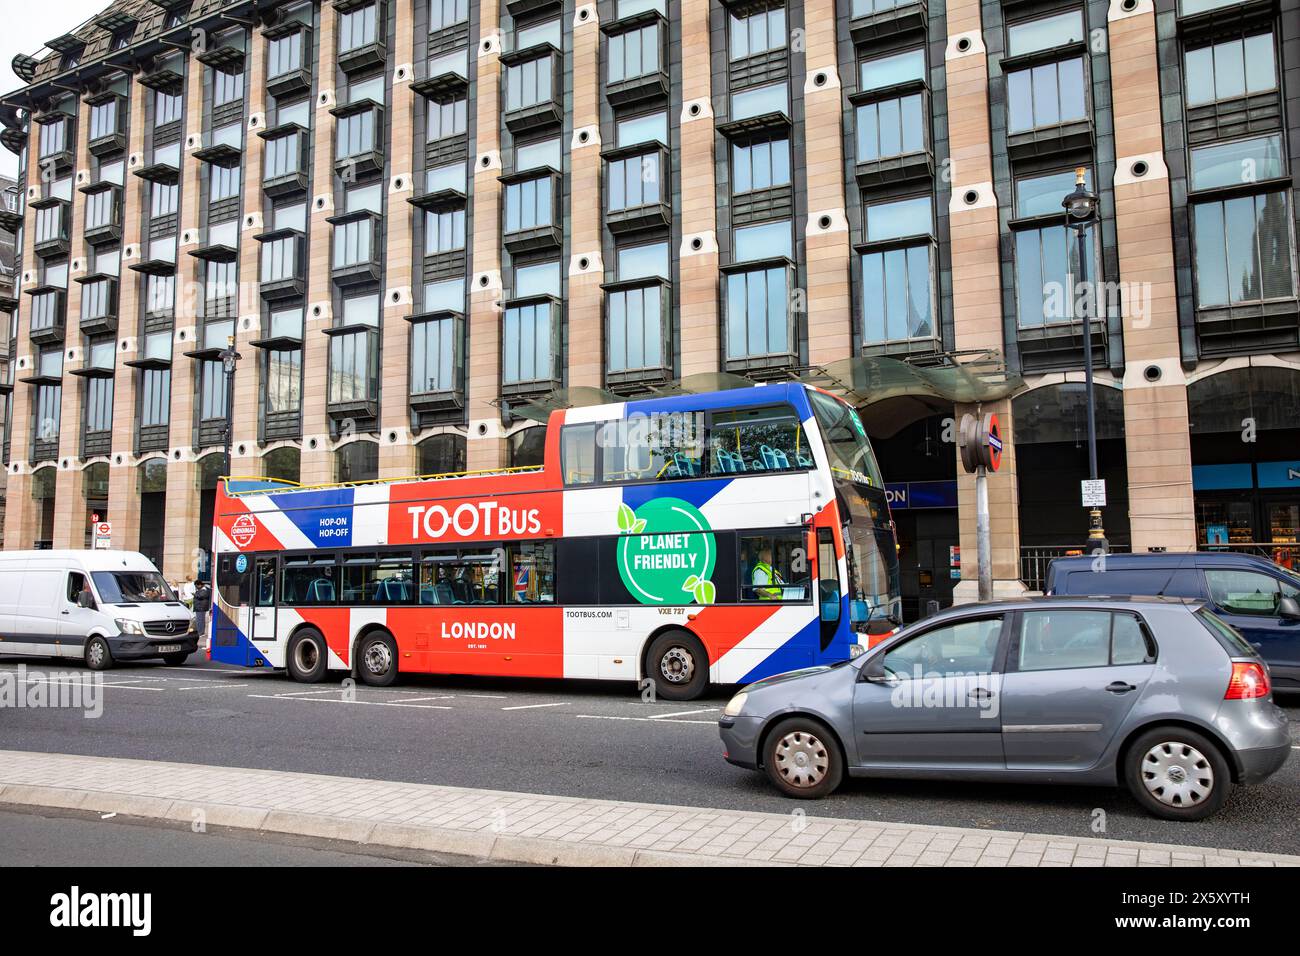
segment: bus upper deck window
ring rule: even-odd
[[[597,477],[596,444],[597,423],[565,426],[562,431],[562,462],[565,485],[583,485],[595,483]]]
[[[801,424],[795,411],[790,406],[765,406],[721,412],[714,414],[709,437],[711,474],[722,474],[777,472],[807,469],[814,465]]]

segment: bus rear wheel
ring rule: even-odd
[[[364,683],[373,686],[388,686],[394,682],[398,672],[397,650],[394,639],[385,632],[374,632],[361,639],[358,643],[355,659],[357,672]]]
[[[296,633],[291,640],[287,650],[287,670],[294,681],[305,683],[316,683],[322,681],[327,674],[328,654],[327,646],[322,635],[314,629],[305,629]]]
[[[704,693],[709,683],[709,663],[707,654],[699,640],[685,631],[672,631],[661,635],[653,641],[647,654],[647,671],[654,683],[657,696],[666,700],[677,701],[693,700]]]

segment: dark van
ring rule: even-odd
[[[1102,560],[1088,556],[1058,558],[1050,564],[1045,590],[1047,594],[1075,596],[1160,596],[1194,598],[1206,601],[1215,614],[1238,629],[1268,663],[1275,690],[1300,690],[1300,577],[1260,557],[1226,552],[1110,554]]]

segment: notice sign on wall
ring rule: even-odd
[[[1082,505],[1089,508],[1106,506],[1106,486],[1104,478],[1095,480],[1081,480],[1081,491]]]

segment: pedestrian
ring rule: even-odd
[[[192,608],[194,616],[194,623],[196,630],[201,637],[207,633],[207,620],[212,601],[212,591],[207,581],[204,577],[198,581],[194,588],[192,600]]]

